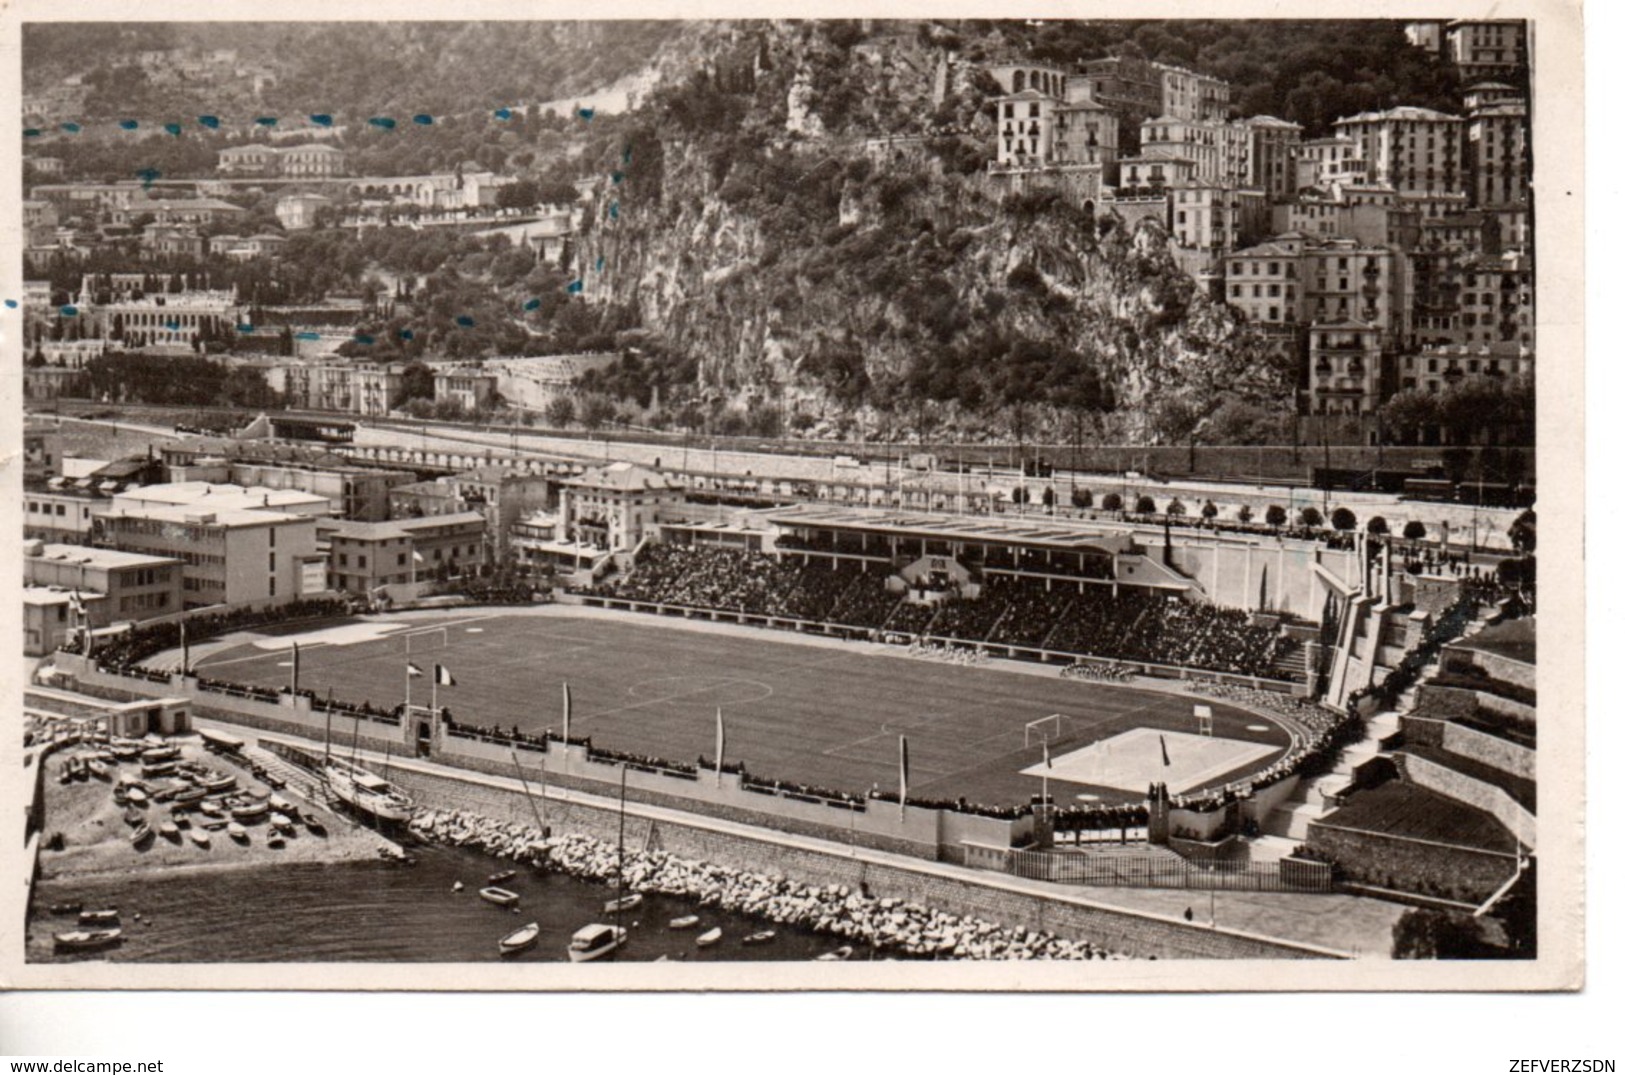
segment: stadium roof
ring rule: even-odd
[[[847,508],[805,504],[766,512],[767,519],[782,527],[812,527],[965,542],[1029,546],[1071,551],[1090,549],[1111,552],[1126,552],[1133,543],[1129,534],[1079,523],[1043,518],[1026,519],[976,518],[879,509]]]

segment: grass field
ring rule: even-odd
[[[1137,727],[1193,732],[1190,699],[1153,692],[880,654],[860,645],[803,645],[769,632],[715,632],[672,625],[653,618],[586,618],[551,610],[545,614],[476,613],[392,624],[375,621],[310,629],[301,645],[301,687],[389,708],[402,700],[408,642],[414,663],[429,673],[437,661],[452,670],[458,685],[440,689],[438,699],[459,722],[539,732],[561,729],[561,683],[569,681],[573,699],[572,735],[590,735],[597,746],[687,762],[714,751],[716,707],[725,711],[728,761],[744,761],[754,775],[849,791],[896,790],[898,735],[909,736],[912,796],[990,803],[1020,803],[1039,791],[1040,778],[1020,772],[1042,759],[1041,746],[1024,747],[1024,723],[1057,712],[1067,716],[1051,753],[1059,754]],[[233,647],[198,662],[204,676],[277,687],[289,682],[289,644],[302,636],[284,634]],[[1215,736],[1276,748],[1238,770],[1214,774],[1208,787],[1271,763],[1288,744],[1284,731],[1252,714],[1215,705]],[[1144,776],[1111,787],[1069,782],[1051,789],[1061,803],[1074,794],[1107,802],[1135,801],[1158,775],[1159,757]],[[413,680],[413,703],[429,702],[428,678]]]

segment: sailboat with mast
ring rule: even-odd
[[[361,718],[356,715],[351,758],[347,760],[333,754],[331,746],[332,695],[330,690],[327,708],[327,731],[322,774],[329,791],[339,800],[362,814],[380,823],[404,823],[410,820],[414,806],[412,799],[388,781],[358,764],[357,753]]]

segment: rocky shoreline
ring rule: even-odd
[[[845,885],[808,885],[777,874],[764,874],[683,859],[662,851],[625,851],[625,885],[630,891],[697,900],[700,905],[747,914],[771,923],[795,925],[880,950],[947,959],[1077,960],[1129,958],[1085,941],[1066,940],[1051,933],[1001,926],[978,918],[949,915],[912,902],[871,896]],[[410,830],[421,839],[452,845],[598,882],[614,880],[618,852],[613,844],[575,833],[544,838],[540,830],[515,822],[504,823],[461,809],[421,809],[411,818]]]

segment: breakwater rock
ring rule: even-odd
[[[1126,959],[1086,940],[1068,940],[1047,932],[1007,927],[973,917],[951,915],[908,901],[878,897],[845,885],[809,885],[775,873],[760,873],[680,858],[662,850],[627,850],[624,854],[624,886],[627,890],[695,900],[701,905],[749,915],[768,922],[804,927],[858,944],[919,956],[966,959]],[[419,838],[478,850],[493,856],[557,871],[598,883],[616,880],[618,852],[614,844],[574,833],[545,838],[539,829],[516,822],[500,822],[462,810],[424,809],[415,814],[409,826]]]

